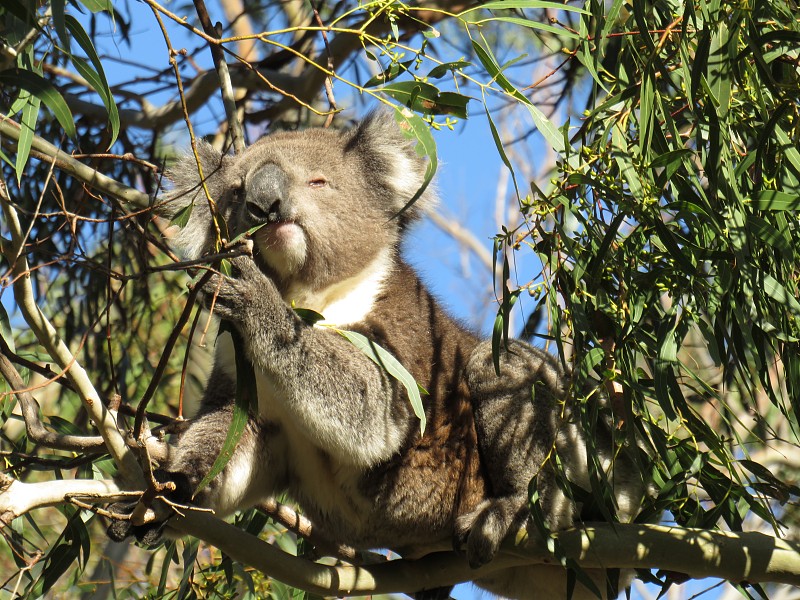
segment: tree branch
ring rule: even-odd
[[[728,532],[644,524],[596,524],[560,532],[555,536],[563,553],[584,568],[662,569],[686,574],[693,578],[717,577],[734,582],[800,584],[800,544],[758,532]],[[489,564],[474,570],[468,566],[465,557],[454,552],[437,552],[416,560],[400,559],[367,566],[327,566],[290,555],[266,542],[206,513],[190,511],[170,519],[170,526],[182,533],[192,535],[215,546],[235,560],[259,570],[291,586],[324,596],[365,595],[398,592],[410,593],[476,579],[509,567],[538,564],[558,565],[558,560],[547,550],[547,542],[536,536],[530,536],[517,546],[507,542],[500,554]],[[67,502],[71,496],[108,502],[136,494],[124,492],[114,481],[92,480],[59,481],[26,484],[0,473],[0,526],[32,509]]]
[[[74,451],[101,450],[105,448],[105,442],[101,436],[84,436],[64,434],[60,434],[50,431],[44,426],[39,418],[39,404],[30,392],[24,389],[26,385],[15,368],[2,352],[0,352],[0,373],[8,382],[13,392],[18,398],[23,418],[29,438],[32,442],[44,445],[51,448]]]
[[[243,153],[245,146],[244,133],[237,114],[234,92],[228,67],[222,47],[215,44],[208,44],[217,73],[223,104],[225,110],[233,147],[236,154]],[[218,38],[220,37],[220,33],[212,24],[204,0],[193,0],[196,11],[206,34]]]
[[[736,533],[654,525],[624,524],[599,524],[560,532],[556,537],[566,557],[574,559],[584,568],[622,568],[663,569],[686,574],[693,578],[717,577],[736,582],[766,582],[800,584],[800,545],[758,532]],[[453,552],[438,552],[416,560],[394,560],[371,566],[328,566],[311,563],[290,555],[214,517],[197,513],[187,513],[185,517],[178,517],[169,522],[172,527],[205,540],[243,564],[247,564],[294,587],[325,596],[364,595],[397,592],[410,593],[476,579],[504,568],[529,564],[558,564],[557,560],[548,550],[544,540],[530,537],[519,547],[508,546],[491,563],[473,571],[464,557]]]
[[[127,492],[121,489],[117,483],[111,480],[58,480],[36,483],[24,483],[14,479],[6,474],[0,473],[0,529],[10,524],[12,520],[34,509],[59,505],[67,503],[69,495],[87,499],[100,499],[104,502],[109,502],[121,500],[141,495],[141,492]]]
[[[49,162],[93,188],[114,198],[123,203],[140,208],[146,208],[150,206],[150,196],[140,191],[122,184],[73,158],[39,136],[33,135],[31,155],[42,160]],[[6,137],[18,143],[20,136],[20,126],[13,120],[0,116],[0,136]],[[12,148],[16,149],[16,143]]]

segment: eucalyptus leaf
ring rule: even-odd
[[[362,334],[352,331],[332,328],[338,333],[347,339],[359,350],[383,369],[391,376],[401,383],[406,390],[413,410],[420,422],[420,435],[424,434],[427,422],[426,415],[422,403],[421,394],[427,394],[426,390],[417,384],[413,377],[391,353]]]

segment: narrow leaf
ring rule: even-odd
[[[102,63],[96,52],[91,40],[79,22],[70,15],[65,15],[65,23],[72,36],[89,58],[97,75],[89,80],[95,90],[100,96],[108,113],[109,121],[111,128],[111,137],[108,147],[112,146],[116,140],[119,132],[120,122],[118,110],[103,69]],[[77,57],[73,57],[73,64],[78,68]]]
[[[76,138],[76,130],[73,116],[62,96],[52,84],[39,75],[30,71],[22,69],[8,69],[0,73],[0,85],[4,87],[24,89],[47,105],[69,137]]]
[[[562,27],[558,27],[547,23],[514,17],[492,17],[478,21],[474,24],[478,25],[494,21],[510,23],[529,28],[543,31],[554,34],[558,36],[574,39],[580,39],[579,34],[568,30]]]
[[[800,195],[770,190],[766,190],[756,194],[753,198],[753,202],[756,208],[760,210],[783,211],[792,211],[800,209]]]
[[[417,139],[416,151],[420,155],[428,159],[423,183],[414,195],[398,213],[396,217],[400,216],[419,199],[431,182],[438,167],[436,144],[428,126],[419,116],[406,109],[396,107],[395,114],[395,119],[400,125],[401,129],[406,137]]]
[[[34,136],[35,127],[38,119],[40,104],[40,99],[24,91],[20,93],[20,97],[25,95],[27,101],[22,110],[20,133],[17,148],[17,155],[15,169],[18,183],[20,183],[28,159]]]
[[[522,9],[526,8],[533,9],[546,9],[551,10],[576,12],[581,14],[590,15],[589,11],[578,7],[548,0],[497,0],[475,6],[463,11],[457,15],[459,17],[479,9],[492,10],[517,9]]]
[[[425,390],[419,386],[413,377],[391,353],[362,334],[353,331],[331,328],[349,341],[364,354],[404,386],[408,394],[410,402],[415,414],[420,419],[420,433],[424,434],[427,420],[422,403],[420,392],[427,394]]]

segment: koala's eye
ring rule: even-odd
[[[314,188],[322,188],[328,185],[328,180],[323,177],[312,177],[308,182],[309,187]]]

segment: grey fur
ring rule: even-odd
[[[229,465],[196,500],[224,514],[247,506],[264,497],[288,490],[312,521],[332,538],[361,548],[388,547],[410,557],[447,547],[453,539],[465,545],[470,564],[477,566],[491,560],[502,542],[528,521],[528,482],[537,474],[543,510],[553,530],[572,526],[580,511],[556,484],[551,451],[554,447],[573,482],[588,488],[584,434],[573,420],[565,394],[565,375],[552,356],[516,341],[503,356],[501,377],[495,376],[490,347],[449,318],[398,254],[397,246],[408,223],[436,198],[430,189],[403,217],[393,218],[422,184],[425,165],[391,119],[379,113],[350,131],[314,130],[265,136],[239,157],[222,157],[205,144],[199,147],[208,189],[233,236],[262,221],[272,223],[255,234],[255,257],[234,259],[234,277],[216,276],[204,291],[208,299],[215,297],[215,313],[239,330],[257,375],[259,404]],[[184,474],[194,487],[214,462],[227,430],[234,391],[230,345],[220,343],[200,413],[173,448],[166,471]],[[364,334],[391,352],[431,394],[425,400],[429,426],[421,438],[404,389],[335,331],[305,324],[288,305],[342,307],[329,299],[342,297],[353,304],[363,301],[361,292],[347,295],[349,288],[366,289],[365,310],[337,324]],[[193,258],[211,249],[215,234],[193,157],[182,162],[169,174],[175,186],[166,199],[173,214],[190,202],[195,204],[189,222],[175,240]],[[564,597],[567,577],[557,566],[513,570],[476,583],[500,594],[515,597]],[[616,464],[620,520],[635,517],[644,488],[624,454]],[[602,461],[610,471],[612,450],[607,432],[600,432]]]

